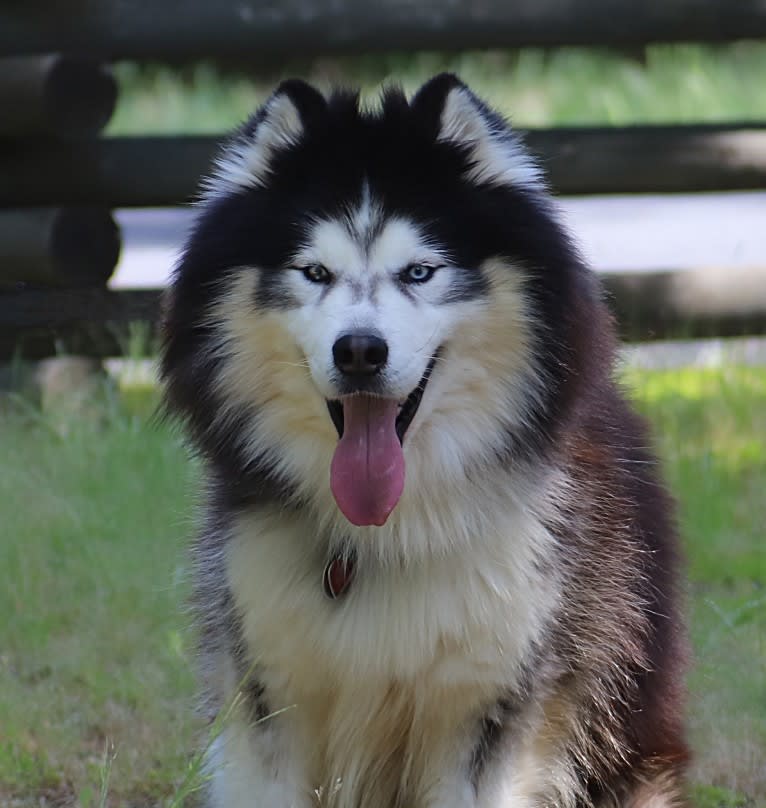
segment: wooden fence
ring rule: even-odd
[[[10,2],[0,10],[0,144],[0,361],[16,354],[32,358],[63,350],[101,356],[124,350],[127,323],[156,322],[160,292],[109,292],[105,286],[119,256],[120,238],[109,209],[126,206],[178,205],[192,198],[199,176],[206,171],[219,138],[199,137],[98,138],[114,107],[116,88],[107,63],[116,58],[163,60],[222,59],[262,63],[298,53],[302,56],[392,50],[577,45],[626,47],[655,42],[708,41],[766,37],[766,4],[761,0],[652,0],[636,4],[623,0],[451,0],[384,0],[370,4],[347,0],[286,0],[276,4],[253,0],[164,0],[79,0],[74,4]],[[526,140],[546,168],[556,192],[568,194],[717,191],[766,188],[766,125],[732,123],[717,125],[559,128],[526,132]],[[626,339],[766,333],[766,280],[755,271],[713,270],[606,276],[606,286]]]
[[[660,42],[718,42],[766,36],[766,8],[762,0],[482,0],[281,0],[274,2],[255,0],[78,0],[69,2],[11,0],[5,3],[0,26],[0,57],[61,51],[89,55],[104,59],[201,59],[282,60],[287,56],[406,50],[455,50],[569,45],[624,46]]]

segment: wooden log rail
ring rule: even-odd
[[[108,121],[114,109],[117,95],[117,85],[110,69],[90,58],[53,53],[44,55],[0,59],[0,151],[10,163],[17,151],[32,143],[53,149],[89,149],[96,142],[95,137]],[[0,210],[0,293],[24,287],[78,288],[88,286],[105,286],[117,263],[120,251],[120,232],[108,208],[101,204],[63,208],[35,202],[36,207],[25,206],[15,197],[7,210]],[[0,187],[5,187],[6,176],[0,169]],[[4,12],[0,10],[0,29]]]
[[[0,292],[25,286],[63,287],[105,286],[117,264],[121,245],[119,229],[108,208],[74,207],[70,208],[40,208],[0,210]]]
[[[148,325],[150,332],[155,332],[159,321],[161,290],[117,291],[90,288],[78,290],[39,290],[0,294],[0,361],[19,359],[38,359],[61,354],[73,354],[100,358],[124,355],[129,342],[131,324],[138,323]]]
[[[0,60],[0,136],[23,136],[88,137],[97,134],[108,122],[113,112],[117,96],[117,85],[110,68],[93,60],[58,54],[50,54],[40,57],[20,57]],[[0,26],[3,12],[0,12]]]
[[[255,60],[292,54],[311,55],[400,50],[457,50],[535,46],[582,45],[636,46],[652,42],[717,42],[766,36],[766,6],[762,0],[643,0],[639,2],[604,0],[452,0],[448,4],[441,0],[283,0],[277,3],[255,0],[78,0],[76,4],[11,0],[0,13],[0,56],[60,50],[104,58],[171,60],[209,58]]]
[[[608,301],[617,317],[622,337],[627,341],[641,341],[661,339],[719,337],[766,334],[766,267],[739,268],[735,269],[713,267],[696,270],[670,270],[659,272],[605,273],[602,277]],[[111,291],[100,289],[88,289],[76,292],[68,290],[23,292],[0,295],[0,360],[17,356],[34,359],[65,351],[100,357],[124,354],[131,323],[145,323],[156,336],[161,311],[161,290]]]
[[[617,319],[622,337],[627,341],[766,335],[766,266],[740,267],[723,266],[687,270],[605,273],[603,279],[608,302]]]
[[[635,126],[616,128],[572,128],[529,131],[525,138],[548,172],[553,189],[560,194],[679,192],[763,189],[766,185],[766,125]],[[178,205],[194,197],[200,176],[207,172],[221,138],[194,136],[190,137],[130,137],[105,139],[92,142],[52,142],[33,140],[10,144],[0,151],[0,206],[73,205],[107,205],[113,207]]]

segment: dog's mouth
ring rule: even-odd
[[[358,525],[383,525],[398,501],[404,488],[404,458],[402,448],[404,437],[416,414],[436,362],[435,354],[417,385],[403,402],[390,398],[360,393],[327,402],[328,410],[340,438],[331,463],[331,488],[339,508],[352,523]]]
[[[417,385],[403,402],[398,402],[398,411],[395,421],[395,430],[400,443],[403,443],[404,435],[412,422],[419,407],[424,393],[437,359],[435,354],[429,362],[423,375]],[[337,399],[326,401],[327,406],[330,416],[338,434],[339,439],[343,437],[345,421],[344,416],[344,406],[343,401]],[[366,394],[357,394],[353,396],[346,396],[346,400],[355,397],[361,397]]]

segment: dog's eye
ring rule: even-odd
[[[333,277],[331,272],[324,266],[318,264],[306,267],[302,269],[303,274],[305,278],[313,283],[327,284],[330,283]]]
[[[405,283],[424,283],[430,280],[433,276],[437,268],[428,266],[423,264],[411,264],[400,273],[400,280]]]

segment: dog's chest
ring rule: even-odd
[[[328,558],[305,541],[305,527],[275,518],[252,515],[240,521],[226,548],[226,578],[239,614],[248,661],[256,665],[268,712],[279,713],[279,722],[292,727],[292,737],[303,746],[312,781],[325,792],[324,805],[341,808],[376,803],[384,793],[391,798],[384,804],[431,805],[429,772],[466,768],[481,716],[494,702],[519,688],[519,678],[534,645],[542,641],[551,611],[559,600],[559,581],[541,561],[550,552],[552,539],[539,523],[510,519],[471,549],[397,566],[378,566],[359,554],[352,581],[340,598],[329,599],[322,584]]]
[[[323,583],[327,562],[324,556],[308,547],[299,526],[253,516],[240,522],[227,547],[227,581],[241,617],[244,643],[251,657],[261,666],[296,683],[304,678],[312,687],[326,678],[341,687],[366,679],[405,681],[424,677],[434,685],[509,685],[510,671],[519,669],[534,642],[539,639],[558,594],[559,582],[542,560],[550,550],[551,537],[538,523],[528,524],[509,520],[495,536],[486,536],[470,550],[402,565],[382,567],[360,557],[346,591],[337,599],[328,598]]]

